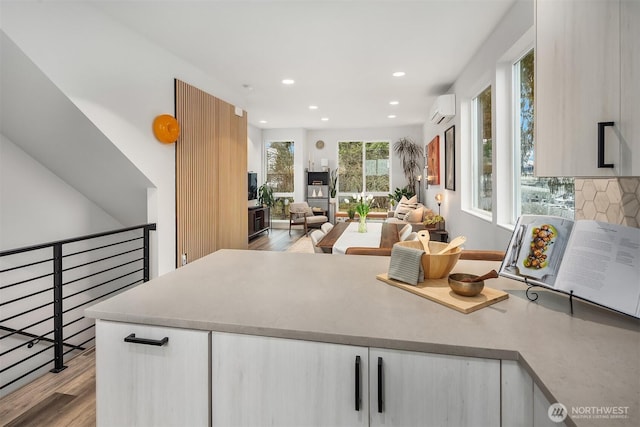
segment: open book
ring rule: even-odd
[[[522,215],[517,223],[500,270],[502,276],[567,293],[571,293],[575,296],[635,317],[640,317],[640,229],[590,220],[582,220],[574,221],[554,216]]]

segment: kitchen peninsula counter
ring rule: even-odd
[[[572,407],[628,407],[627,418],[611,420],[580,418],[566,421],[568,425],[588,426],[621,425],[637,425],[640,417],[640,321],[575,299],[574,314],[570,314],[568,296],[535,288],[540,297],[535,303],[525,297],[526,287],[518,282],[503,278],[487,281],[485,285],[509,293],[508,299],[469,314],[464,314],[379,281],[375,275],[387,272],[389,257],[361,256],[335,256],[261,251],[221,250],[188,265],[88,308],[85,313],[88,317],[112,321],[332,343],[504,360],[516,360],[531,376],[550,402],[561,402],[571,411]],[[453,271],[480,274],[499,267],[499,263],[480,261],[459,261]]]

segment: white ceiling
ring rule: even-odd
[[[353,128],[404,125],[424,123],[436,96],[445,93],[515,0],[357,0],[327,1],[300,0],[278,1],[273,0],[127,1],[92,0],[93,5],[128,27],[215,77],[246,99],[243,108],[248,111],[250,123],[261,128]],[[280,82],[285,78],[295,79],[295,85],[285,86]],[[391,77],[394,71],[405,71],[407,76],[399,78]],[[400,101],[398,106],[388,105],[391,100]],[[315,111],[308,108],[312,104],[320,107]],[[322,122],[320,117],[328,117],[330,121]]]

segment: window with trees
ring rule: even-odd
[[[390,191],[390,145],[388,141],[380,142],[342,141],[338,143],[338,189],[339,211],[347,211],[349,207],[345,199],[351,200],[354,193],[364,192],[375,196],[371,211],[386,211],[388,195]]]
[[[480,93],[472,102],[473,111],[472,120],[472,141],[473,145],[472,154],[472,165],[473,169],[472,176],[472,204],[473,208],[483,211],[492,212],[492,174],[493,170],[492,157],[493,144],[492,133],[492,116],[491,93],[491,85]]]
[[[286,211],[288,203],[293,200],[294,194],[294,141],[277,141],[265,143],[266,181],[266,185],[270,186],[273,190],[275,201],[271,214],[273,219],[285,219],[289,216]]]
[[[514,161],[516,182],[514,187],[515,213],[514,222],[522,214],[534,214],[553,215],[574,219],[574,178],[555,177],[547,178],[539,178],[534,176],[534,149],[535,145],[534,134],[535,115],[534,110],[534,73],[535,55],[533,49],[516,61],[513,67],[515,119]]]

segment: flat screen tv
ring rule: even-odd
[[[249,172],[248,175],[248,200],[253,200],[257,199],[257,192],[258,188],[257,183],[257,173],[253,172]]]

